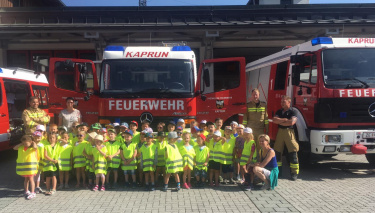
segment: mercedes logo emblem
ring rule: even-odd
[[[149,121],[147,122],[152,123],[153,119],[153,117],[151,113],[145,112],[141,114],[140,119],[141,123],[145,122],[143,121]]]
[[[371,117],[375,117],[375,102],[371,104],[368,109],[368,112]]]

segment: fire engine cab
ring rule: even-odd
[[[0,68],[0,151],[9,149],[20,142],[20,139],[24,133],[22,117],[23,110],[29,107],[29,99],[31,96],[35,96],[39,97],[39,108],[46,110],[48,113],[48,84],[46,76],[43,74],[38,74],[33,71],[20,68]]]
[[[320,154],[357,153],[356,148],[361,147],[370,163],[375,164],[375,42],[375,38],[336,38],[320,37],[247,64],[246,69],[247,74],[248,92],[253,88],[259,88],[261,101],[266,101],[268,105],[268,114],[271,119],[280,107],[281,96],[287,95],[292,98],[292,106],[296,109],[298,118],[295,130],[302,154],[307,157],[309,153]],[[278,125],[270,124],[270,137],[275,140]]]
[[[51,111],[56,115],[65,107],[65,99],[72,96],[76,101],[76,108],[80,110],[84,121],[90,123],[99,122],[103,124],[114,122],[129,122],[133,120],[140,122],[148,120],[154,128],[158,122],[166,122],[180,118],[184,118],[187,126],[192,119],[201,120],[214,120],[219,117],[228,122],[238,118],[238,114],[244,112],[246,99],[246,83],[240,79],[245,79],[245,58],[235,58],[216,60],[206,60],[200,67],[201,71],[197,72],[195,55],[189,46],[178,44],[169,44],[162,46],[131,46],[127,47],[121,46],[108,46],[104,50],[100,73],[96,73],[94,61],[75,59],[54,58],[50,59],[49,74]]]

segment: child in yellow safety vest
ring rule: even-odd
[[[104,143],[104,139],[102,135],[97,135],[95,138],[95,143],[96,145],[92,152],[93,157],[92,160],[92,167],[94,168],[96,177],[96,184],[94,188],[93,187],[93,191],[97,191],[99,187],[99,180],[101,180],[102,185],[100,191],[105,191],[105,176],[107,172],[107,161],[106,159],[108,155],[108,151],[106,147],[103,143]]]
[[[107,161],[107,169],[106,182],[108,187],[111,188],[117,188],[118,186],[117,181],[118,183],[118,170],[120,166],[121,159],[120,154],[120,148],[122,144],[121,142],[116,139],[117,134],[115,129],[108,129],[109,140],[105,143],[105,145],[107,149],[108,154]],[[109,177],[111,173],[112,171],[114,176],[114,181],[112,185],[109,184],[110,179]]]
[[[24,135],[21,139],[21,143],[13,147],[14,150],[18,150],[17,164],[16,169],[16,173],[21,176],[25,178],[24,183],[25,191],[25,195],[26,199],[31,199],[36,196],[35,192],[35,188],[34,177],[38,171],[38,149],[32,137],[28,135]],[[28,190],[30,185],[30,191]]]
[[[233,163],[234,155],[235,137],[232,137],[232,130],[231,126],[226,126],[224,131],[226,132],[224,134],[225,140],[222,145],[222,158],[221,162],[222,168],[223,177],[223,181],[226,185],[229,181],[229,183],[234,184],[233,177]]]
[[[146,139],[146,144],[143,145],[139,150],[138,156],[139,155],[140,156],[141,164],[142,169],[145,176],[145,182],[146,190],[149,191],[154,191],[155,189],[154,172],[156,168],[158,157],[158,152],[157,147],[158,146],[153,143],[153,134],[151,129],[151,132],[147,132],[145,135]],[[149,179],[151,179],[151,187],[149,184]]]
[[[58,157],[57,135],[56,133],[52,133],[48,135],[48,140],[49,144],[45,146],[44,157],[45,158],[44,163],[43,171],[46,178],[46,190],[48,190],[44,193],[47,195],[53,195],[56,191],[57,178],[56,180],[57,173],[57,169]]]
[[[42,133],[39,131],[35,131],[33,134],[33,139],[38,149],[38,154],[39,158],[38,159],[39,163],[38,172],[35,177],[34,179],[35,181],[35,192],[38,193],[44,193],[40,186],[40,180],[42,175],[44,162],[44,147],[45,145],[41,142],[42,138]]]
[[[191,187],[191,182],[190,184],[191,176],[191,172],[193,169],[194,163],[194,159],[196,154],[194,149],[192,145],[190,145],[190,142],[191,138],[190,133],[183,133],[182,137],[184,142],[184,145],[180,146],[179,149],[181,155],[183,160],[183,188],[188,189],[192,188]]]
[[[155,177],[155,181],[157,184],[160,174],[163,174],[163,177],[165,177],[165,148],[168,142],[166,139],[165,134],[166,136],[165,132],[160,131],[159,133],[158,131],[157,139],[155,142],[158,148],[158,159],[156,167]],[[159,127],[158,130],[160,130]]]
[[[122,133],[122,137],[124,138],[124,143],[121,145],[120,150],[120,154],[122,161],[122,165],[121,167],[124,173],[125,179],[125,187],[130,188],[129,177],[130,174],[132,177],[133,183],[132,188],[136,188],[136,178],[137,160],[136,158],[137,154],[137,145],[136,143],[132,143],[133,131],[129,129],[128,129]]]
[[[74,168],[76,169],[76,173],[77,183],[75,187],[78,188],[80,187],[81,176],[82,178],[82,182],[84,187],[85,187],[86,181],[86,176],[85,172],[86,166],[86,160],[84,154],[83,156],[83,152],[88,143],[85,139],[84,141],[86,135],[85,132],[86,131],[79,131],[77,137],[78,139],[75,143],[73,149],[73,158]]]
[[[173,174],[177,183],[177,187],[176,190],[179,191],[180,189],[180,179],[178,173],[179,172],[183,171],[182,161],[183,162],[181,155],[177,146],[176,143],[178,137],[176,132],[169,132],[168,136],[169,142],[169,143],[166,147],[165,155],[166,163],[166,175],[164,181],[164,186],[163,191],[167,191],[168,189],[168,184],[171,174]]]
[[[196,187],[203,187],[205,181],[207,177],[207,167],[209,159],[209,149],[206,145],[205,147],[205,142],[206,138],[203,133],[198,135],[197,136],[197,143],[198,145],[194,148],[196,153],[195,158],[195,169],[194,167],[197,184],[196,182]]]
[[[245,174],[245,181],[244,185],[246,190],[250,191],[253,187],[254,175],[252,167],[249,167],[249,171],[247,165],[257,162],[257,158],[256,143],[255,144],[253,133],[251,128],[248,127],[243,130],[244,134],[244,140],[245,138],[244,146],[240,160],[240,164],[242,172]]]
[[[88,142],[86,146],[83,151],[83,155],[85,156],[86,160],[86,169],[88,173],[88,181],[89,181],[88,185],[88,189],[92,190],[94,186],[94,183],[96,179],[95,172],[92,161],[93,157],[92,152],[93,150],[96,146],[95,142],[95,138],[98,134],[95,132],[92,132],[88,133]],[[103,137],[104,139],[104,136]]]
[[[59,175],[60,184],[58,188],[59,190],[64,189],[62,188],[69,189],[70,188],[68,183],[69,179],[69,173],[72,169],[72,158],[73,148],[70,143],[69,136],[70,135],[66,132],[65,132],[60,135],[62,137],[59,139],[58,150],[58,154],[57,152],[58,157]],[[64,182],[64,177],[65,179],[65,185]]]
[[[212,181],[214,176],[215,186],[218,187],[219,185],[219,179],[221,163],[223,159],[222,151],[222,147],[223,143],[227,140],[223,137],[222,136],[220,130],[216,130],[213,135],[209,135],[206,140],[206,143],[208,140],[208,146],[210,150],[209,172],[209,182],[211,187],[213,186],[213,182]]]

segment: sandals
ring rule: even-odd
[[[42,187],[36,187],[35,190],[36,193],[44,193],[44,191],[40,188]]]
[[[56,193],[56,190],[50,190],[46,192],[45,191],[45,195],[52,195]]]

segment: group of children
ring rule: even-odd
[[[142,122],[141,132],[137,132],[138,126],[137,122],[107,124],[104,129],[98,122],[90,126],[85,123],[73,123],[72,130],[68,131],[66,127],[59,127],[54,124],[50,124],[48,135],[44,126],[38,126],[33,134],[23,136],[20,144],[13,148],[18,151],[18,155],[16,172],[25,178],[24,186],[26,199],[33,199],[37,193],[43,193],[39,183],[43,174],[46,181],[46,195],[53,195],[56,191],[58,175],[60,183],[58,189],[69,189],[69,174],[74,172],[77,180],[75,188],[86,187],[94,191],[105,191],[105,186],[113,188],[118,187],[119,172],[123,171],[126,187],[134,188],[138,185],[144,185],[146,190],[155,191],[155,185],[161,176],[163,177],[163,191],[168,191],[169,176],[173,176],[176,183],[176,190],[180,190],[180,174],[182,178],[182,187],[186,189],[191,188],[192,172],[194,172],[196,182],[195,187],[203,187],[207,177],[210,186],[219,186],[219,176],[223,178],[223,183],[245,182],[247,189],[251,189],[254,177],[249,165],[257,161],[257,151],[251,128],[246,128],[234,121],[228,126],[223,127],[223,120],[219,118],[212,122],[203,121],[198,122],[194,121],[190,123],[190,132],[185,131],[185,121],[181,118],[177,122],[159,123],[155,132],[150,127],[150,122]],[[113,183],[110,185],[110,174],[113,174]],[[88,185],[85,184],[88,178]]]

